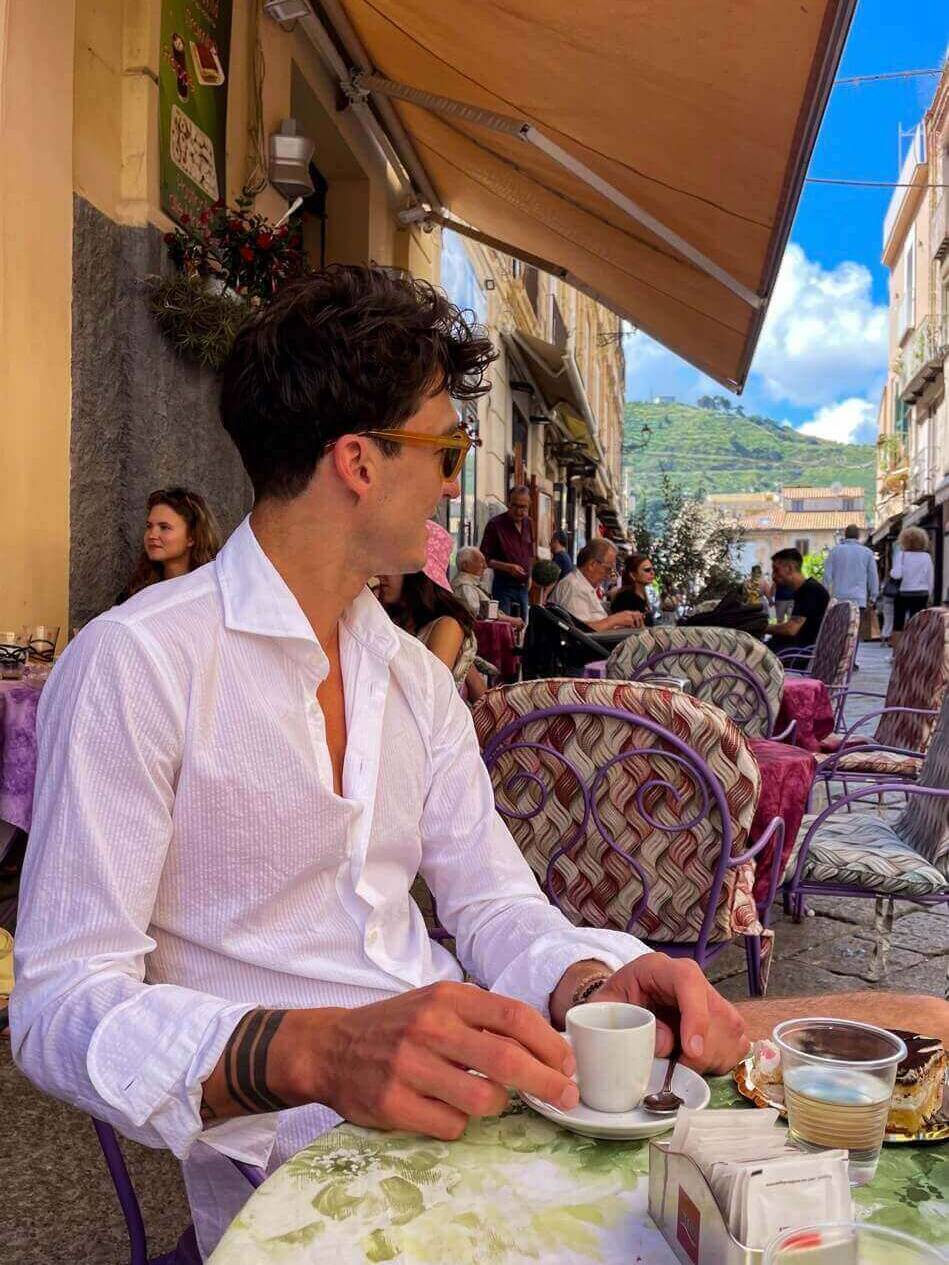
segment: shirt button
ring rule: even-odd
[[[380,933],[378,929],[372,929],[368,931],[366,939],[368,944],[374,944],[378,942],[380,937]]]

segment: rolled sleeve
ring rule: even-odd
[[[470,714],[451,686],[451,676],[441,665],[433,664],[435,715],[443,718],[433,729],[430,784],[422,818],[423,855],[421,873],[433,892],[441,924],[455,937],[461,963],[490,989],[523,1000],[547,1014],[550,995],[569,965],[585,959],[599,959],[613,971],[650,950],[640,941],[624,932],[575,927],[547,899],[495,807],[490,777],[481,758]]]
[[[16,984],[9,1007],[13,1055],[24,1073],[43,1090],[90,1113],[146,1145],[164,1147],[183,1157],[204,1129],[200,1116],[201,1088],[240,1018],[252,1008],[180,986],[145,983],[145,960],[156,944],[149,932],[158,886],[173,832],[172,813],[184,717],[168,682],[168,671],[129,629],[104,619],[85,630],[56,667],[42,697],[38,719],[38,774],[32,828],[23,873],[15,948]]]

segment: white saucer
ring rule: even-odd
[[[658,1135],[672,1128],[676,1119],[676,1114],[664,1116],[653,1115],[641,1107],[628,1112],[606,1113],[595,1110],[581,1103],[567,1113],[527,1093],[519,1093],[522,1100],[541,1115],[564,1128],[581,1135],[600,1139],[621,1140],[640,1139]],[[680,1064],[674,1070],[671,1089],[683,1099],[686,1108],[705,1109],[710,1099],[710,1088],[699,1074]],[[662,1085],[669,1060],[655,1058],[646,1093],[657,1093]]]

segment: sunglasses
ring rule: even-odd
[[[457,478],[472,447],[481,447],[481,439],[473,435],[463,427],[459,428],[447,435],[434,435],[396,430],[370,430],[362,433],[372,438],[410,446],[433,447],[441,450],[442,476],[444,481],[451,482]]]

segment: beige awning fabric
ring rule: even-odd
[[[503,338],[525,365],[542,397],[547,409],[558,413],[562,425],[572,439],[581,444],[586,454],[594,461],[602,461],[602,453],[587,415],[589,407],[578,381],[577,372],[571,373],[572,354],[563,346],[517,330]]]
[[[794,215],[806,168],[856,3],[850,0],[691,0],[684,4],[613,0],[581,5],[563,0],[324,0],[321,6],[358,74],[350,89],[365,94],[415,177],[422,202],[443,222],[448,214],[518,255],[534,257],[733,390],[744,383]]]

